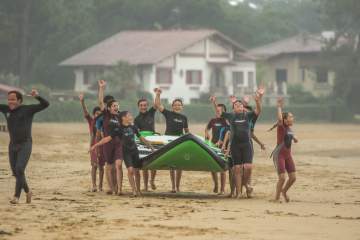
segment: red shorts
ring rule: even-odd
[[[103,153],[106,163],[111,164],[112,164],[116,161],[114,160],[123,159],[122,143],[120,139],[116,137],[109,142],[104,145],[103,146]]]
[[[105,164],[103,153],[103,151],[102,146],[99,147],[90,152],[91,166],[104,166]],[[92,145],[96,143],[94,141],[94,143]]]
[[[295,166],[295,164],[291,155],[291,153],[280,151],[280,152],[277,159],[277,168],[278,174],[282,174],[286,172],[285,171],[288,173],[292,173],[296,171]]]

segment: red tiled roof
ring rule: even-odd
[[[65,66],[75,66],[98,65],[102,66],[107,65],[113,65],[120,61],[124,61],[134,65],[143,64],[153,64],[173,55],[178,52],[208,37],[215,35],[232,45],[240,51],[244,52],[246,50],[237,43],[216,30],[167,30],[165,31],[124,31],[104,40],[93,46],[61,62],[60,65]]]

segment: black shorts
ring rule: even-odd
[[[251,164],[253,161],[253,148],[251,142],[243,144],[235,144],[237,143],[232,144],[230,148],[233,165]]]
[[[139,168],[139,170],[142,166],[142,163],[139,156],[139,152],[136,150],[132,151],[128,151],[124,150],[123,153],[124,162],[126,167],[127,168],[131,167],[135,168]]]

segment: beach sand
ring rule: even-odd
[[[130,198],[126,172],[124,168],[124,189],[127,194],[123,196],[109,196],[104,193],[90,193],[90,163],[88,153],[88,129],[86,123],[66,124],[55,124],[35,123],[33,130],[34,142],[33,153],[27,168],[28,182],[34,193],[32,204],[25,204],[24,193],[18,206],[10,205],[9,201],[14,191],[15,180],[11,175],[8,162],[7,149],[8,138],[7,133],[0,133],[0,239],[125,239],[134,240],[147,239],[151,240],[174,239],[275,239],[297,240],[304,239],[360,239],[360,125],[302,124],[295,125],[294,129],[299,139],[299,143],[293,145],[293,154],[297,168],[297,181],[289,193],[292,201],[288,203],[273,203],[268,201],[273,198],[277,176],[269,156],[275,144],[276,132],[265,132],[270,125],[256,125],[256,135],[266,143],[267,151],[262,151],[256,145],[253,176],[254,197],[250,199],[229,199],[212,194],[213,187],[210,173],[202,172],[183,172],[182,193],[170,194],[170,181],[168,171],[159,171],[156,180],[157,190],[145,194],[140,198]],[[202,134],[204,125],[189,125],[192,132]]]

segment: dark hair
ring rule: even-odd
[[[21,92],[14,90],[12,90],[8,92],[8,95],[13,94],[15,94],[18,101],[19,99],[21,104],[23,101],[23,97],[22,93],[19,93]]]
[[[227,110],[225,105],[223,104],[217,104],[217,107],[222,107],[224,112],[228,111]]]
[[[129,112],[130,111],[121,111],[118,116],[119,116],[120,123],[122,123],[122,118],[126,116]]]
[[[282,112],[282,120],[284,124],[284,120],[288,118],[289,112]],[[278,126],[278,122],[277,122],[267,131],[270,132],[271,131]]]
[[[111,107],[114,102],[118,102],[114,99],[110,100],[106,103],[107,108],[111,108]]]
[[[116,99],[114,97],[110,95],[106,95],[103,99],[103,101],[106,105],[109,101]]]
[[[177,101],[181,103],[181,105],[183,105],[183,101],[181,99],[177,98],[178,99],[174,99],[172,102],[172,107],[176,101],[177,103]]]
[[[137,105],[140,106],[138,105],[142,102],[148,102],[147,99],[143,98],[142,98],[138,100]]]
[[[245,105],[241,100],[237,99],[238,100],[234,101],[232,107],[234,108],[235,103],[239,102],[240,103],[245,106]]]
[[[98,111],[101,111],[101,108],[97,106],[95,107],[94,107],[92,112],[94,116],[94,114]]]

